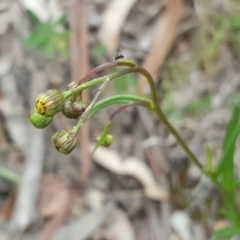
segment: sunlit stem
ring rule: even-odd
[[[171,134],[175,137],[177,141],[183,149],[191,161],[202,171],[203,169],[203,167],[194,154],[188,147],[184,141],[175,129],[167,119],[163,113],[160,107],[159,108],[159,103],[158,99],[154,82],[151,76],[148,71],[141,67],[135,67],[136,70],[140,73],[145,76],[147,80],[151,91],[151,95],[154,106],[155,111],[159,119],[165,126]]]
[[[133,61],[125,59],[124,60],[120,59],[120,60],[113,62],[105,63],[93,69],[85,76],[74,84],[71,88],[76,87],[87,81],[92,78],[95,74],[101,71],[106,70],[119,66],[131,67],[135,67],[136,65]]]
[[[82,84],[74,89],[68,91],[64,93],[65,98],[67,98],[77,93],[79,93],[85,89],[90,88],[97,85],[102,83],[108,78],[111,80],[123,75],[130,73],[137,72],[138,72],[145,76],[148,82],[151,91],[151,95],[154,106],[154,109],[159,119],[165,126],[171,134],[173,134],[176,139],[187,155],[192,162],[202,171],[203,167],[194,154],[188,147],[184,141],[175,129],[167,119],[159,106],[159,103],[154,82],[151,76],[148,71],[141,67],[137,66],[130,61],[128,60],[123,60],[122,59],[121,64],[125,64],[129,66],[129,68],[122,69],[116,72],[103,77],[92,80],[83,84]],[[84,122],[77,124],[81,127]],[[88,114],[86,115],[89,115],[89,111]]]
[[[138,70],[134,67],[132,68],[128,68],[122,69],[114,73],[98,78],[92,80],[84,83],[73,89],[63,92],[63,94],[66,99],[81,92],[85,89],[87,89],[98,85],[103,83],[106,79],[106,78],[110,78],[108,79],[112,80],[118,77],[129,73],[138,72]]]

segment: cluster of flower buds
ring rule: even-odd
[[[76,119],[80,117],[89,104],[81,99],[83,98],[79,97],[73,96],[66,100],[64,94],[60,90],[54,89],[50,89],[45,92],[38,95],[36,101],[35,108],[30,112],[29,117],[30,122],[32,123],[34,127],[42,129],[49,125],[53,118],[53,116],[60,112],[61,112],[68,118],[72,119]],[[52,136],[52,142],[56,149],[60,152],[64,154],[69,154],[76,146],[76,132],[72,130],[66,131],[68,130],[61,130],[57,132]]]
[[[56,114],[62,110],[65,99],[63,94],[61,91],[54,89],[50,89],[45,92],[38,95],[36,99],[35,109],[32,110],[29,116],[29,119],[31,123],[32,123],[34,127],[42,129],[49,125],[52,120],[52,117]]]
[[[74,119],[78,119],[86,109],[88,105],[89,104],[80,97],[73,97],[67,100],[66,100],[63,106],[62,112],[67,118]]]

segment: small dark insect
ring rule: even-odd
[[[115,60],[117,60],[125,57],[121,54],[117,54],[115,57]]]

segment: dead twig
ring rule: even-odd
[[[130,11],[136,2],[136,0],[131,0],[125,1],[119,0],[115,0],[110,3],[108,8],[105,13],[103,23],[99,31],[99,37],[103,44],[104,44],[111,54],[115,54],[118,45],[120,33],[121,33],[124,22]]]
[[[70,39],[71,61],[72,81],[79,79],[87,73],[89,69],[88,62],[88,31],[86,23],[85,8],[84,1],[80,0],[74,0],[70,6],[70,25],[73,32]],[[89,143],[89,124],[85,123],[81,130],[78,138],[81,151],[81,163],[80,178],[84,186],[87,181],[89,174],[91,170],[91,161],[89,153],[87,150]],[[88,92],[86,89],[83,93],[83,98],[88,102]]]
[[[10,226],[11,233],[15,233],[17,231],[23,232],[30,223],[34,217],[36,200],[37,199],[39,182],[42,173],[42,169],[44,157],[45,148],[44,139],[44,131],[40,131],[31,127],[27,135],[31,136],[31,140],[28,146],[28,151],[26,157],[26,162],[25,171],[23,175],[22,180],[19,187],[17,199],[16,204]],[[30,98],[30,102],[34,103],[35,96],[41,91],[45,90],[47,86],[47,80],[45,74],[41,72],[35,74],[31,91],[32,94]]]

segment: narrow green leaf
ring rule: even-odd
[[[236,187],[234,179],[234,156],[236,144],[237,139],[240,133],[240,124],[239,120],[240,112],[239,106],[235,106],[233,110],[232,115],[225,132],[222,149],[222,154],[217,166],[216,171],[214,175],[214,179],[218,181],[221,186],[222,190],[222,195],[224,204],[224,208],[225,214],[232,222],[236,222],[239,217],[239,213],[237,205],[236,191]]]
[[[240,123],[238,123],[235,127],[233,131],[231,133],[233,134],[229,136],[228,142],[224,152],[223,155],[222,155],[217,167],[216,176],[222,175],[222,182],[226,187],[228,184],[229,183],[234,183],[234,164],[233,160],[235,149],[236,142],[240,132]]]
[[[226,152],[228,143],[229,143],[230,136],[231,136],[236,126],[239,122],[240,113],[240,109],[238,105],[236,105],[233,110],[231,118],[226,129],[223,142],[222,147],[222,155]]]
[[[21,179],[19,175],[18,175],[14,172],[4,167],[0,166],[0,177],[4,179],[14,183],[18,183],[20,180]]]
[[[222,215],[223,215],[227,218],[232,222],[234,223],[238,221],[239,217],[239,214],[236,205],[235,197],[232,201],[231,195],[230,194],[226,194],[223,196],[224,208],[220,211]]]
[[[221,157],[218,163],[218,164],[215,177],[219,176],[221,174],[222,178],[222,182],[224,186],[228,186],[228,184],[233,185],[233,178],[234,164],[233,160],[234,156],[236,141],[240,132],[240,124],[239,119],[240,111],[239,106],[235,106],[234,110],[233,111],[232,116],[230,120],[226,129],[224,138],[223,142],[222,151]]]
[[[213,169],[212,156],[212,152],[211,148],[207,145],[206,146],[206,154],[207,166],[208,170],[212,171],[211,170]]]
[[[217,240],[224,239],[228,240],[230,238],[234,236],[240,236],[240,228],[232,227],[226,227],[228,228],[221,229],[215,232],[212,237],[212,240]]]
[[[89,119],[95,114],[102,109],[103,109],[109,106],[117,104],[125,104],[130,103],[136,101],[144,101],[149,103],[149,104],[151,108],[152,103],[151,100],[148,99],[140,96],[132,95],[116,95],[109,97],[99,101],[99,102],[96,103],[88,118]]]

